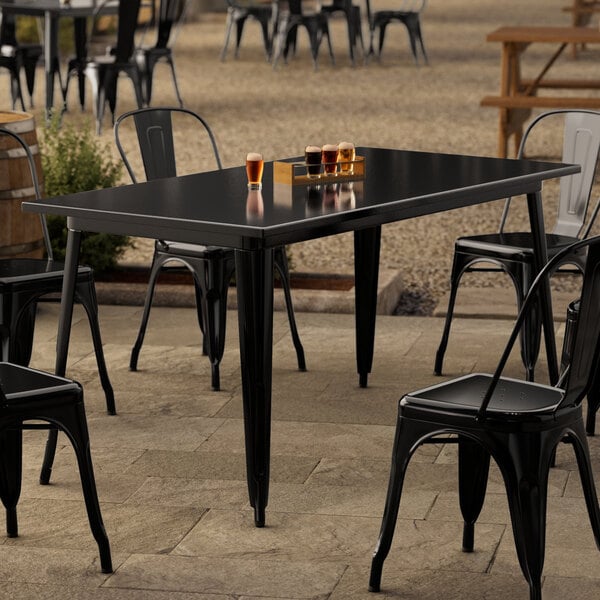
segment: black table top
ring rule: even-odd
[[[513,195],[540,191],[543,180],[580,172],[579,165],[371,148],[357,148],[357,155],[366,157],[366,177],[353,183],[351,191],[339,184],[335,187],[279,184],[274,185],[272,163],[266,163],[263,177],[262,210],[256,210],[256,197],[248,197],[245,168],[239,167],[190,175],[24,203],[23,210],[71,217],[70,226],[76,229],[226,246],[241,249],[267,248],[476,204]]]

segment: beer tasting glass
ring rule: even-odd
[[[340,163],[340,168],[342,173],[351,174],[353,173],[353,162],[351,162],[355,160],[355,147],[353,143],[349,142],[341,142],[338,146],[338,159]]]
[[[328,144],[323,146],[322,153],[322,162],[324,166],[324,170],[325,174],[337,174],[338,146],[332,144]]]
[[[248,189],[253,190],[260,190],[262,187],[262,179],[264,164],[262,154],[258,153],[248,153],[246,159],[246,169],[248,181]]]
[[[321,167],[321,148],[317,146],[307,146],[305,149],[305,163],[307,167],[307,176],[310,178],[316,178],[320,177]]]

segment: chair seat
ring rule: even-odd
[[[529,232],[507,232],[457,238],[454,249],[458,252],[468,252],[484,256],[509,258],[523,262],[531,262],[533,258],[533,240]],[[548,257],[550,258],[560,250],[575,242],[577,238],[563,235],[549,234],[546,236]]]
[[[156,242],[156,250],[162,252],[198,258],[213,258],[220,254],[233,253],[233,249],[224,248],[216,246],[207,246],[196,244],[160,240]]]
[[[30,281],[34,278],[38,283],[47,280],[51,280],[58,279],[62,282],[64,271],[64,263],[55,261],[50,262],[44,259],[11,258],[11,259],[0,259],[0,285],[12,285]],[[78,266],[78,276],[92,276],[92,268],[85,266]]]
[[[36,396],[46,395],[52,393],[79,392],[81,388],[77,383],[71,380],[44,372],[10,363],[0,362],[0,382],[8,404],[21,400],[25,398],[29,401],[34,400]]]
[[[453,412],[461,412],[475,414],[481,406],[482,399],[492,379],[491,375],[476,373],[410,393],[403,397],[401,401],[402,406],[429,407],[439,410],[444,408]],[[531,382],[502,377],[499,382],[492,396],[487,412],[514,416],[530,414],[551,413],[563,398],[563,391],[557,388]]]

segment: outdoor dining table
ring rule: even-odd
[[[541,192],[543,180],[579,172],[579,165],[359,147],[356,154],[365,158],[365,173],[352,183],[354,198],[344,203],[332,193],[331,181],[297,185],[273,183],[273,163],[265,164],[261,195],[248,192],[244,166],[22,203],[24,211],[67,216],[68,240],[57,344],[56,374],[65,374],[81,231],[96,231],[235,248],[236,277],[248,488],[256,526],[264,526],[269,486],[273,319],[273,248],[350,231],[354,232],[356,346],[359,386],[367,386],[373,358],[380,243],[383,224],[464,207],[511,196],[526,195],[531,229],[535,242],[536,270],[547,261]],[[540,295],[550,379],[556,381],[558,374],[548,281]],[[434,238],[423,243],[438,243]]]
[[[547,74],[568,45],[600,44],[600,32],[598,28],[587,27],[525,26],[503,26],[488,34],[485,41],[502,44],[500,72],[500,91],[498,96],[485,96],[481,101],[482,106],[495,107],[499,109],[499,123],[498,156],[507,157],[509,137],[514,135],[514,146],[516,155],[523,133],[523,127],[533,108],[552,109],[581,109],[600,110],[600,98],[597,94],[575,95],[573,91],[600,89],[600,78],[572,77],[548,78]],[[527,49],[533,44],[549,44],[556,47],[534,77],[526,78],[522,76],[524,59]],[[550,90],[543,95],[537,95],[541,89]]]

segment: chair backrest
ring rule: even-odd
[[[115,139],[117,147],[132,181],[136,183],[138,179],[125,150],[122,143],[120,131],[125,122],[133,119],[146,179],[150,180],[167,177],[177,176],[176,158],[172,118],[174,114],[189,115],[197,125],[205,131],[210,142],[217,166],[221,170],[222,165],[214,135],[207,122],[201,117],[192,111],[186,109],[171,107],[151,107],[135,110],[125,113],[118,118],[115,124]],[[194,135],[192,131],[185,130],[188,136]]]
[[[0,127],[0,135],[5,135],[14,139],[21,147],[21,149],[11,150],[11,157],[24,156],[27,160],[30,172],[36,200],[41,199],[41,190],[38,179],[34,157],[28,145],[23,138],[9,129],[4,127]],[[52,246],[44,213],[40,213],[40,219],[45,247],[48,260],[52,262],[53,258]]]
[[[530,134],[537,129],[540,123],[545,124],[552,116],[559,115],[564,116],[562,162],[582,165],[580,173],[561,178],[557,220],[552,233],[578,238],[582,233],[588,210],[589,202],[600,150],[600,113],[586,110],[556,110],[541,114],[530,123],[525,132],[518,153],[518,159],[524,155]],[[600,206],[597,205],[583,233],[582,237],[587,237]],[[501,220],[500,231],[504,228],[510,202],[508,198]]]
[[[187,0],[161,0],[160,4],[156,46],[158,48],[166,48],[171,37],[173,27],[181,23],[185,15],[187,4]]]
[[[0,45],[17,46],[16,31],[16,22],[15,15],[10,13],[2,13],[0,10]]]
[[[134,50],[134,39],[137,26],[141,0],[125,0],[118,2],[118,12],[117,35],[116,46],[112,52],[116,58],[116,62],[124,63],[130,60]],[[103,0],[97,7],[94,12],[92,33],[96,28],[96,21],[105,13],[107,8],[115,3],[115,0]]]
[[[485,418],[487,407],[520,332],[525,317],[537,302],[539,289],[549,275],[570,255],[576,252],[580,253],[587,248],[587,254],[583,279],[579,314],[575,329],[571,362],[565,377],[561,384],[565,390],[563,397],[556,409],[580,404],[588,389],[600,356],[600,235],[578,241],[561,251],[548,262],[533,282],[520,310],[510,337],[479,410],[479,418]]]

